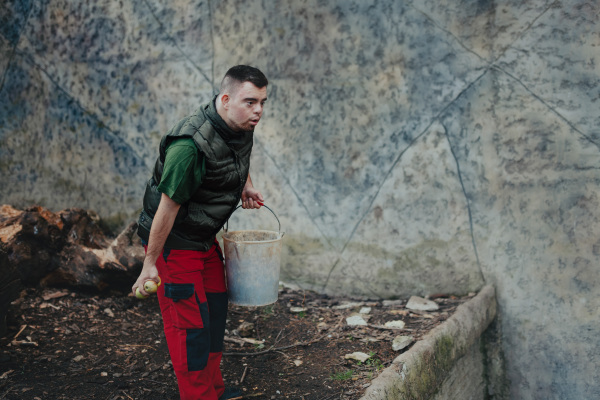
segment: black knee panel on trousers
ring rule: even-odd
[[[210,325],[210,335],[211,339],[210,346],[210,352],[222,352],[228,307],[228,296],[227,291],[223,293],[206,293],[207,300],[209,311]]]

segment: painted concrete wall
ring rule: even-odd
[[[336,294],[394,297],[442,292],[465,293],[488,283],[496,285],[510,397],[526,399],[575,399],[600,397],[599,346],[600,328],[597,266],[599,261],[600,145],[600,7],[596,0],[463,1],[266,1],[134,0],[130,1],[7,0],[0,4],[0,200],[21,207],[35,203],[57,209],[75,206],[89,208],[116,224],[134,219],[162,132],[211,97],[227,67],[246,62],[262,68],[270,80],[268,109],[257,131],[251,174],[286,230],[283,278],[300,286]],[[237,211],[230,228],[275,228],[276,222],[267,211]]]
[[[484,370],[484,362],[480,348],[480,343],[478,342],[471,347],[466,355],[457,361],[455,365],[450,372],[448,378],[442,385],[439,390],[431,400],[446,400],[451,399],[474,400],[485,399],[486,390],[486,386]]]

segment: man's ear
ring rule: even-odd
[[[230,96],[227,94],[223,94],[221,98],[221,102],[224,108],[227,109],[228,109],[228,104],[230,100]]]

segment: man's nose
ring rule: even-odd
[[[254,108],[254,113],[260,115],[262,114],[263,110],[263,104],[257,103]]]

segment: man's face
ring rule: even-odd
[[[227,116],[224,120],[232,130],[239,132],[252,132],[258,123],[262,115],[264,104],[267,99],[267,87],[258,88],[253,84],[249,82],[244,82],[235,89],[228,95],[223,96],[222,100],[224,107],[227,111]]]

